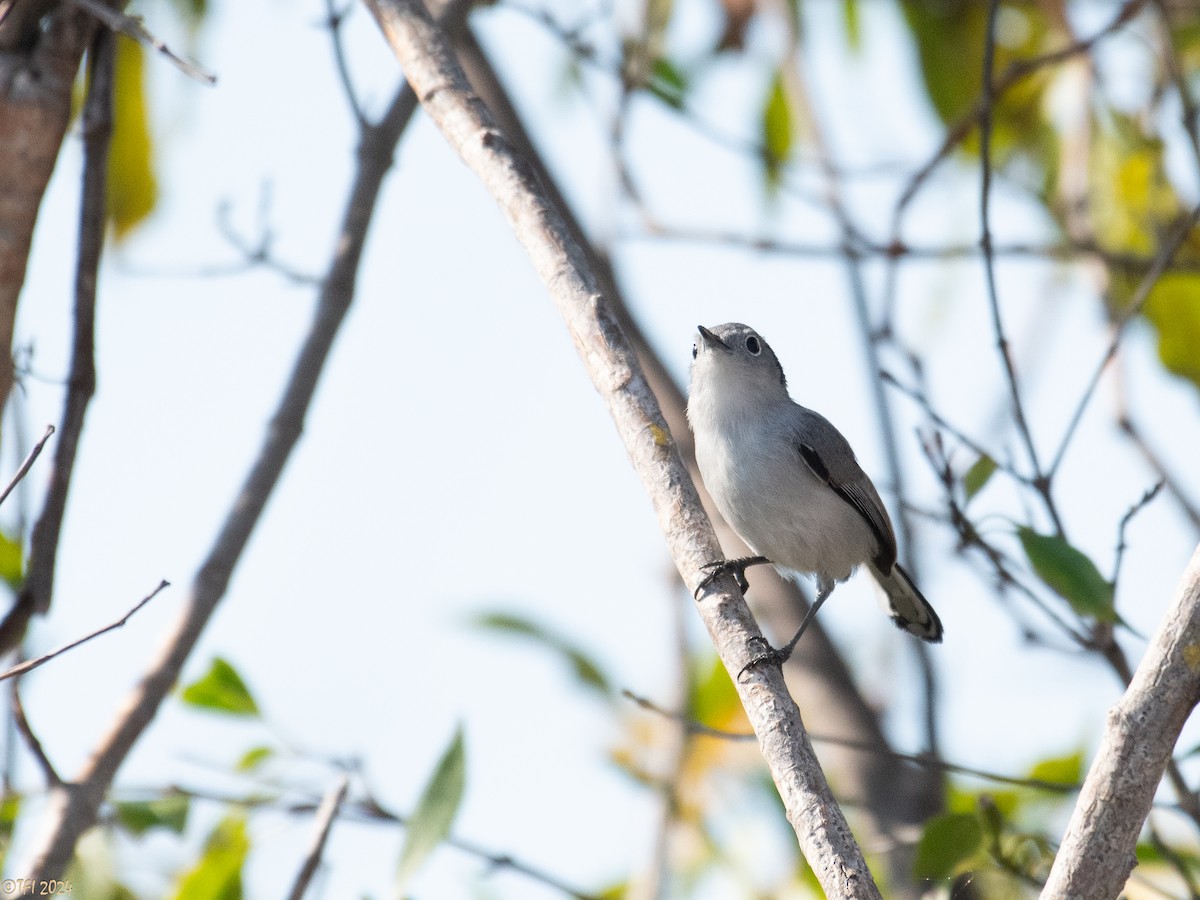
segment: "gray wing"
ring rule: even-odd
[[[814,475],[829,486],[834,492],[858,512],[877,539],[879,550],[872,562],[885,574],[891,571],[897,557],[896,541],[887,512],[873,484],[859,465],[848,442],[827,419],[814,411],[798,406],[802,414],[794,439],[799,453]]]

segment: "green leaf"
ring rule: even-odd
[[[1067,755],[1045,759],[1038,762],[1029,770],[1027,777],[1036,780],[1069,786],[1079,784],[1083,776],[1083,766],[1084,758],[1082,749]]]
[[[107,196],[108,215],[117,241],[122,240],[151,213],[157,201],[158,189],[154,168],[154,148],[149,123],[146,89],[144,49],[137,42],[118,34],[114,75],[113,131],[109,150]]]
[[[650,79],[647,87],[650,92],[672,108],[679,109],[683,107],[688,88],[688,81],[685,75],[668,60],[664,58],[658,58],[654,63]]]
[[[582,684],[607,696],[612,693],[611,682],[600,667],[579,647],[563,637],[554,634],[532,621],[516,615],[504,613],[487,613],[474,618],[473,624],[477,627],[528,638],[562,656],[570,666],[576,679]]]
[[[448,835],[462,798],[465,781],[465,756],[463,734],[460,726],[438,764],[407,824],[406,836],[397,871],[395,890],[396,897],[403,896],[405,885],[421,866],[432,852]]]
[[[795,122],[785,87],[782,70],[778,70],[773,78],[763,107],[761,127],[762,131],[763,159],[768,190],[772,191],[778,187],[783,169],[793,150],[795,135]]]
[[[963,481],[966,498],[968,502],[984,487],[997,469],[997,464],[993,458],[985,454],[980,456],[963,477]]]
[[[861,50],[862,46],[861,20],[860,15],[859,0],[843,0],[842,6],[843,12],[843,22],[848,44],[852,50],[857,51]]]
[[[693,666],[688,702],[688,715],[692,720],[714,728],[725,729],[731,719],[740,718],[742,706],[733,682],[720,659],[715,654],[705,653]]]
[[[183,701],[192,706],[233,715],[257,717],[261,712],[241,677],[231,664],[222,658],[213,658],[208,672],[198,680],[183,689],[181,695]]]
[[[941,881],[950,876],[958,865],[973,856],[982,846],[983,830],[978,817],[973,814],[950,813],[928,820],[917,846],[913,867],[914,878]]]
[[[1079,615],[1092,617],[1102,622],[1115,622],[1119,620],[1114,608],[1113,588],[1087,556],[1060,537],[1040,534],[1027,527],[1021,526],[1016,530],[1032,569],[1044,583],[1066,600]]]
[[[243,897],[242,870],[250,848],[250,842],[245,818],[240,814],[232,814],[219,822],[210,834],[201,857],[191,869],[182,875],[172,896],[173,900],[239,900]]]
[[[11,845],[12,839],[21,805],[22,795],[15,793],[6,793],[0,801],[0,868],[3,868],[3,864]]]
[[[249,772],[265,762],[275,754],[275,750],[267,746],[256,746],[245,752],[238,761],[235,767],[238,772]]]
[[[15,591],[19,591],[24,581],[24,566],[23,545],[19,539],[10,538],[7,534],[0,532],[0,579],[7,584]]]
[[[185,829],[191,801],[184,794],[172,794],[158,799],[142,802],[119,802],[115,804],[117,822],[127,831],[139,837],[152,828],[164,828],[180,835]]]
[[[1143,308],[1143,315],[1154,326],[1158,336],[1158,354],[1164,368],[1200,387],[1200,316],[1200,277],[1187,273],[1172,273],[1162,276],[1151,291]]]

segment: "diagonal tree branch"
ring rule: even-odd
[[[406,85],[399,90],[381,123],[362,130],[358,166],[328,273],[321,288],[314,317],[263,444],[209,554],[197,572],[177,623],[77,779],[51,790],[46,811],[33,844],[30,863],[22,869],[38,880],[59,878],[70,861],[78,838],[96,822],[99,807],[120,766],[154,717],[225,592],[235,568],[301,434],[308,409],[335,338],[354,297],[358,265],[383,179],[391,166],[395,147],[418,104]]]
[[[1134,849],[1181,730],[1200,698],[1200,547],[1196,549],[1181,579],[1174,600],[1122,699],[1109,711],[1106,731],[1085,783],[1041,897],[1048,898],[1078,897],[1097,898],[1118,897],[1136,862]]]
[[[71,115],[72,90],[79,63],[96,27],[90,17],[67,5],[56,9],[46,0],[21,0],[0,23],[0,152],[0,410],[5,405],[13,383],[11,357],[15,318],[42,196],[55,165]]]
[[[699,498],[633,352],[587,266],[584,253],[544,195],[535,175],[499,130],[488,108],[474,95],[447,42],[419,0],[367,0],[427,113],[493,196],[526,249],[564,319],[591,378],[607,402],[619,432],[654,505],[676,566],[690,590],[698,586],[702,564],[719,557],[720,549]],[[880,897],[839,807],[833,799],[778,667],[736,685],[804,854],[830,897]],[[727,670],[737,674],[750,659],[749,641],[760,634],[739,592],[707,591],[697,606]]]
[[[534,171],[550,205],[557,210],[573,240],[582,248],[587,264],[635,352],[723,546],[734,557],[750,552],[718,514],[697,474],[693,444],[685,417],[685,395],[633,316],[614,266],[606,254],[592,243],[540,155],[491,62],[469,27],[447,30],[471,86],[498,119],[505,134]],[[881,725],[878,709],[858,690],[852,672],[818,620],[814,620],[785,671],[791,691],[809,728],[861,745],[886,746],[888,741]],[[846,795],[862,799],[858,811],[869,833],[898,846],[902,841],[892,839],[897,828],[906,829],[932,815],[938,807],[938,792],[931,792],[926,774],[884,754],[867,755],[832,745],[821,756],[831,778]],[[768,566],[747,572],[754,591],[756,619],[775,634],[793,634],[809,603],[797,582],[782,579]]]

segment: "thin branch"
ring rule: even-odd
[[[0,681],[20,676],[50,661],[58,656],[113,630],[123,627],[133,615],[138,612],[163,590],[171,585],[168,581],[162,580],[156,588],[131,608],[119,619],[67,644],[34,659],[29,660],[0,673]]]
[[[1057,471],[1086,409],[1089,404],[1108,365],[1116,355],[1126,327],[1143,309],[1153,289],[1200,219],[1200,205],[1196,205],[1176,226],[1154,258],[1154,262],[1141,280],[1135,292],[1123,309],[1121,315],[1113,325],[1110,341],[1106,350],[1096,367],[1071,417],[1052,462],[1046,473],[1046,479],[1052,479]]]
[[[917,171],[901,195],[893,215],[893,234],[898,240],[899,224],[905,210],[936,168],[950,156],[956,147],[960,145],[977,125],[982,126],[985,116],[990,117],[993,106],[1006,92],[1028,77],[1045,68],[1091,52],[1097,44],[1123,27],[1139,13],[1148,0],[1127,0],[1110,21],[1091,37],[1075,41],[1048,53],[1028,59],[1013,62],[997,77],[993,79],[991,68],[985,59],[984,76],[986,83],[983,91],[971,109],[949,129],[943,142],[928,162]],[[994,40],[994,27],[989,27],[989,32]]]
[[[1117,897],[1136,861],[1134,849],[1183,725],[1196,705],[1198,696],[1194,648],[1200,645],[1200,547],[1196,547],[1162,623],[1145,654],[1126,693],[1109,713],[1107,726],[1046,885],[1043,897]]]
[[[1122,517],[1118,527],[1117,540],[1112,573],[1110,581],[1115,591],[1118,584],[1125,552],[1127,548],[1126,537],[1126,530],[1132,519],[1156,497],[1165,484],[1165,480],[1161,479],[1147,491],[1126,511]]]
[[[46,820],[31,853],[31,862],[21,870],[38,879],[58,879],[69,864],[79,837],[95,823],[102,801],[120,766],[152,720],[177,679],[189,655],[226,592],[236,566],[302,432],[305,418],[336,336],[353,300],[359,263],[382,183],[392,163],[395,147],[416,108],[416,98],[407,87],[400,88],[382,120],[362,133],[356,172],[326,278],[322,284],[312,324],[304,340],[263,443],[209,553],[196,574],[179,620],[90,758],[79,777],[47,806]]]
[[[996,25],[1001,0],[989,0],[983,59],[982,105],[979,118],[981,183],[980,200],[981,245],[988,302],[996,346],[1005,370],[1014,421],[1028,454],[1035,484],[1042,482],[1042,473],[1032,435],[1025,413],[1012,354],[1002,321],[995,274],[990,217],[991,190],[993,174],[991,154],[993,107],[996,96],[993,80],[996,40]],[[1049,510],[1055,521],[1056,530],[1060,535],[1063,530],[1053,506],[1048,503]]]
[[[352,4],[340,11],[336,8],[336,0],[325,0],[327,16],[325,24],[329,31],[332,45],[335,64],[345,100],[361,130],[370,124],[364,111],[356,88],[350,74],[342,31],[342,27],[346,18],[353,6]]]
[[[1029,484],[1028,477],[1016,470],[1012,463],[987,450],[983,445],[952,424],[934,409],[927,395],[923,391],[900,382],[896,377],[886,370],[881,370],[878,374],[884,383],[889,384],[916,402],[934,425],[943,430],[978,456],[986,456],[994,460],[999,469],[1024,484]]]
[[[928,754],[910,754],[897,751],[889,747],[852,739],[809,732],[812,742],[833,745],[909,763],[931,770],[967,775],[989,781],[1056,793],[1067,794],[1079,791],[1080,783],[1065,783],[1005,775],[949,762]],[[648,699],[624,689],[621,694],[642,708],[683,725],[690,734],[723,740],[740,741],[752,741],[757,738],[753,733],[733,732],[704,725],[682,714],[665,709]]]
[[[701,566],[722,556],[716,537],[636,357],[586,263],[585,255],[547,199],[528,164],[515,152],[478,96],[473,93],[442,31],[435,26],[420,0],[367,0],[370,7],[430,118],[494,197],[562,315],[594,384],[605,398],[621,438],[657,512],[674,562],[687,587],[694,591],[702,577]],[[841,897],[879,898],[878,890],[806,738],[798,710],[788,694],[781,670],[774,666],[736,685],[804,854],[828,894]],[[739,591],[708,590],[696,605],[727,669],[736,674],[751,660],[753,641],[762,637]]]
[[[113,32],[125,35],[145,47],[158,53],[185,75],[207,86],[216,85],[216,76],[198,65],[175,54],[165,43],[150,32],[138,18],[127,15],[106,5],[98,0],[69,0],[75,5],[95,18]]]
[[[98,274],[107,219],[106,203],[108,159],[112,133],[112,110],[114,83],[115,40],[109,31],[97,29],[88,55],[90,71],[88,93],[82,114],[84,155],[79,221],[79,245],[74,288],[74,326],[70,372],[54,460],[41,513],[32,530],[26,576],[13,607],[0,625],[0,654],[20,643],[32,616],[46,614],[52,600],[59,542],[76,458],[88,407],[95,390],[94,334]]]
[[[451,834],[444,839],[443,844],[484,862],[491,870],[506,870],[532,880],[559,892],[573,900],[602,900],[597,895],[586,893],[570,886],[556,876],[503,852],[492,850]],[[320,804],[314,800],[291,802],[258,792],[248,796],[219,793],[213,791],[173,787],[170,792],[197,800],[208,801],[228,806],[239,806],[251,809],[269,809],[290,815],[311,816],[320,810]],[[369,795],[360,799],[349,799],[342,803],[340,817],[345,820],[370,824],[409,826],[409,817],[388,810]],[[163,795],[161,788],[122,792],[123,796],[158,797]]]
[[[319,865],[331,829],[346,796],[349,785],[349,777],[343,774],[322,800],[316,814],[313,840],[306,855],[288,896],[290,900],[302,900]]]
[[[47,425],[46,430],[41,438],[33,447],[7,486],[0,495],[0,505],[4,502],[10,494],[27,474],[38,457],[51,436],[55,433],[54,425]]]
[[[61,785],[62,781],[45,751],[41,743],[32,730],[25,713],[18,689],[19,682],[14,681],[10,687],[10,707],[13,722],[17,732],[22,738],[46,780],[48,786],[54,787]]]
[[[1200,507],[1184,491],[1181,480],[1172,472],[1168,470],[1164,461],[1158,453],[1149,443],[1126,409],[1122,408],[1118,415],[1118,427],[1134,445],[1160,480],[1164,482],[1166,490],[1174,498],[1180,509],[1196,530],[1200,531]]]

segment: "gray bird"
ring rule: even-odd
[[[708,329],[700,325],[693,353],[687,415],[695,436],[696,456],[702,478],[720,513],[757,556],[712,563],[696,594],[721,575],[732,573],[744,591],[747,566],[770,563],[786,577],[799,573],[816,576],[817,595],[794,638],[783,648],[761,655],[750,664],[787,659],[814,615],[839,582],[847,580],[858,565],[865,564],[884,592],[887,610],[898,627],[924,640],[939,643],[944,633],[938,616],[897,561],[897,546],[890,519],[875,487],[859,465],[848,442],[827,419],[790,399],[782,366],[766,341],[746,324],[729,323]]]

